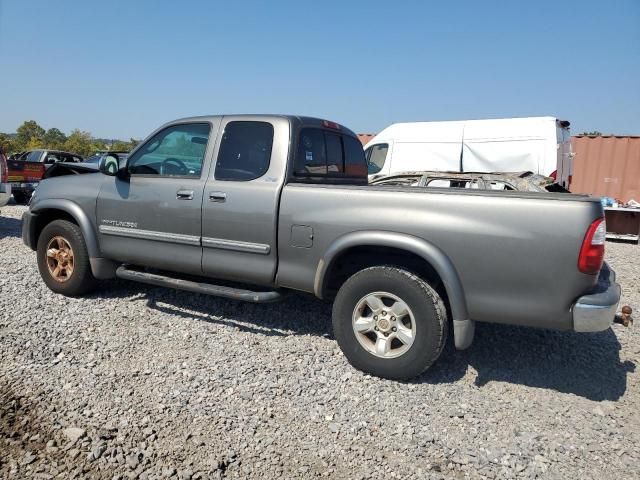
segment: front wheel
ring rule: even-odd
[[[368,268],[356,273],[343,284],[336,297],[333,308],[333,330],[338,343],[349,362],[358,369],[376,376],[391,379],[408,379],[419,375],[436,361],[442,350],[446,339],[447,323],[446,309],[441,298],[435,290],[419,277],[403,269],[385,266]]]
[[[37,248],[38,266],[40,274],[45,283],[52,291],[68,296],[77,296],[87,293],[95,288],[98,283],[91,271],[88,252],[81,230],[77,225],[65,220],[55,220],[44,227],[38,239]]]

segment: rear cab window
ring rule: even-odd
[[[294,158],[294,170],[293,175],[296,181],[322,181],[322,179],[341,179],[366,180],[367,168],[362,145],[357,138],[335,131],[326,130],[321,128],[305,127],[300,130],[297,141],[297,147]]]

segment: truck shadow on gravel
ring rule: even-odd
[[[451,337],[439,360],[425,373],[409,383],[439,384],[456,382],[465,376],[471,366],[477,373],[474,384],[481,388],[491,382],[505,382],[569,393],[595,401],[616,400],[623,396],[627,387],[627,374],[635,370],[635,364],[629,361],[621,362],[619,353],[621,346],[612,329],[597,333],[558,332],[511,326],[478,323],[473,345],[467,351],[455,351]],[[147,308],[166,314],[233,327],[245,332],[269,336],[312,335],[331,338],[331,305],[306,295],[292,295],[280,303],[261,305],[239,302],[203,295],[114,281],[108,284],[110,288],[94,297],[99,298],[120,298],[135,295],[131,300],[146,298]]]
[[[492,382],[507,382],[572,394],[596,401],[615,401],[623,396],[627,388],[627,375],[635,370],[635,363],[628,361],[622,362],[619,355],[621,345],[612,329],[596,333],[559,332],[512,326],[477,323],[475,341],[467,351],[456,351],[450,341],[439,361],[416,381],[427,383],[451,383],[463,377],[470,366],[478,373],[473,383],[480,388]]]
[[[11,237],[21,238],[21,220],[19,219],[8,217],[3,217],[1,212],[0,215],[0,239]]]

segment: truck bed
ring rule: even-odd
[[[402,231],[427,241],[453,259],[464,288],[470,316],[473,320],[563,329],[571,329],[571,302],[595,284],[596,277],[578,272],[577,260],[586,229],[593,221],[602,216],[602,207],[597,199],[584,195],[547,193],[435,189],[417,187],[296,185],[284,186],[280,208],[278,281],[280,285],[311,290],[315,272],[307,271],[302,266],[316,266],[335,240],[352,231]],[[314,248],[303,249],[290,246],[287,240],[293,225],[322,225],[319,232],[314,231]]]

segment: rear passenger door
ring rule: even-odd
[[[276,239],[279,199],[284,179],[289,143],[290,124],[287,118],[243,117],[223,117],[221,132],[214,154],[215,162],[204,192],[202,218],[203,272],[208,276],[270,286],[274,281],[277,264],[277,244]]]

